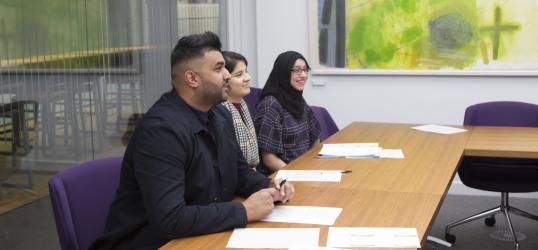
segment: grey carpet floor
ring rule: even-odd
[[[0,216],[0,249],[22,250],[45,249],[60,249],[59,243],[49,197],[46,197]],[[486,226],[482,220],[462,225],[453,229],[452,233],[458,238],[452,249],[428,243],[423,249],[486,250],[514,249],[512,242],[499,240],[489,237],[494,231],[507,229],[504,217],[497,216],[497,224],[493,227]],[[464,196],[458,195],[447,195],[429,234],[444,240],[444,230],[446,224],[481,211],[498,205],[500,198],[494,197]],[[525,235],[526,239],[520,241],[520,250],[538,250],[538,222],[524,219],[514,215],[512,219],[515,229]],[[538,199],[532,199],[510,198],[511,205],[538,215]]]
[[[0,249],[21,250],[32,250],[36,249],[45,250],[55,250],[60,249],[59,241],[57,236],[56,227],[54,219],[49,196],[47,196],[19,208],[15,209],[0,216]]]
[[[496,222],[495,226],[491,227],[486,226],[483,219],[478,220],[461,225],[452,229],[451,233],[456,236],[456,241],[450,249],[442,246],[437,246],[436,249],[469,250],[489,250],[514,249],[514,245],[512,241],[505,241],[492,238],[490,235],[495,232],[508,230],[505,218],[500,213],[496,217]],[[459,195],[448,195],[445,200],[431,229],[430,235],[439,238],[444,239],[446,225],[453,222],[478,213],[490,208],[494,207],[500,204],[500,197],[465,196]],[[535,221],[520,217],[516,215],[510,215],[515,230],[524,234],[526,238],[520,241],[520,250],[534,250],[538,249],[538,221]],[[538,214],[538,200],[534,199],[510,198],[510,205],[534,214]],[[429,244],[423,249],[429,249],[433,244]]]

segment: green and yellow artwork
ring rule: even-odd
[[[421,70],[538,70],[538,17],[538,1],[534,0],[346,0],[345,5],[346,20],[345,43],[345,62],[347,68],[358,69]]]

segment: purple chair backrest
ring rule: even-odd
[[[250,87],[250,93],[246,96],[243,98],[246,103],[248,107],[252,118],[254,119],[256,112],[256,107],[260,100],[262,89],[253,87]]]
[[[321,129],[320,140],[322,141],[326,139],[335,133],[339,131],[339,130],[336,124],[332,118],[329,113],[325,108],[318,106],[311,106],[311,108],[316,118],[320,124]]]
[[[536,127],[538,126],[538,105],[522,102],[500,101],[488,102],[476,104],[468,107],[465,112],[464,125],[500,126]]]
[[[106,221],[106,217],[110,206],[114,198],[119,182],[122,157],[108,158],[90,161],[65,170],[52,177],[49,181],[49,190],[60,242],[62,249],[87,249],[93,241],[103,234]]]

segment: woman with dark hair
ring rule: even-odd
[[[222,103],[231,113],[236,137],[244,157],[248,164],[254,169],[259,163],[259,153],[255,130],[251,116],[247,104],[242,98],[250,93],[250,83],[251,77],[247,69],[248,62],[245,57],[238,53],[229,51],[222,52],[225,62],[225,68],[230,72],[231,77],[228,81],[228,100]]]
[[[319,142],[320,126],[311,109],[302,96],[310,68],[306,60],[300,53],[293,51],[288,51],[279,55],[275,61],[273,68],[263,89],[260,102],[257,106],[257,111],[255,119],[255,125],[258,137],[258,145],[261,152],[262,163],[257,170],[267,175],[284,167],[290,162],[309,150],[312,146]]]

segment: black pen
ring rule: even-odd
[[[279,183],[279,189],[283,187],[281,186],[284,185],[286,183],[287,179],[287,178],[283,180]],[[274,204],[280,204],[283,202],[281,201],[274,201]]]
[[[352,170],[344,170],[340,172],[343,174],[348,173],[350,173],[352,172]]]

